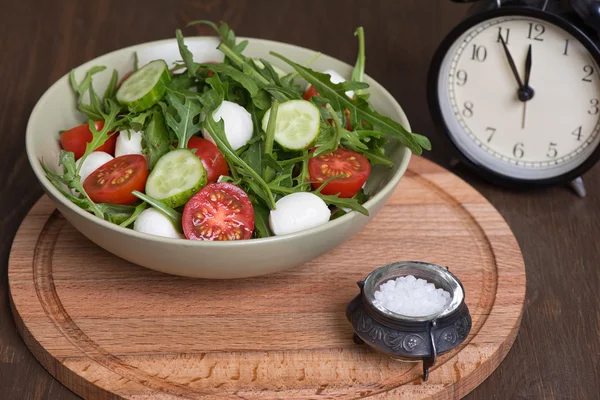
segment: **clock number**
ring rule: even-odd
[[[546,156],[549,158],[556,158],[558,154],[557,147],[556,149],[557,143],[550,142],[548,150]]]
[[[578,128],[574,130],[571,134],[576,137],[576,139],[577,141],[581,141],[582,135],[582,126],[579,126]]]
[[[524,143],[520,142],[517,142],[513,148],[513,154],[516,158],[520,159],[523,158],[524,154],[524,148],[523,150]]]
[[[543,41],[543,38],[541,37],[545,32],[545,27],[541,24],[537,24],[529,23],[529,30],[528,39],[532,39],[538,41]]]
[[[597,115],[599,111],[599,107],[600,102],[599,100],[594,98],[595,99],[591,99],[590,102],[591,108],[588,110],[588,114],[593,115]]]
[[[507,46],[509,43],[509,39],[510,29],[508,28],[505,29],[506,30],[505,34],[503,33],[504,29],[501,27],[498,27],[498,35],[497,42],[500,43],[502,42],[502,38]]]
[[[471,118],[472,117],[474,113],[473,112],[474,105],[472,102],[468,101],[467,100],[464,104],[464,108],[462,111],[462,115],[467,118]]]
[[[486,129],[486,133],[487,132],[490,134],[487,140],[487,144],[488,142],[489,144],[493,137],[496,132],[496,128],[491,127],[487,127]]]
[[[479,46],[475,44],[473,44],[472,60],[475,60],[481,62],[485,61],[487,57],[487,49],[483,46]]]
[[[583,78],[582,77],[582,81],[588,82],[592,82],[591,76],[593,75],[594,71],[593,67],[590,65],[586,65],[583,67],[583,71],[588,74]]]
[[[467,72],[464,70],[458,70],[456,75],[457,79],[457,85],[459,86],[463,86],[466,84],[468,77]]]
[[[569,39],[565,39],[565,46],[563,55],[568,55],[568,49],[569,43]]]

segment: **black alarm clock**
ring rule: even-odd
[[[454,1],[475,3],[468,15],[442,42],[433,59],[429,74],[428,95],[431,112],[437,125],[446,132],[465,163],[492,182],[507,186],[533,187],[571,182],[579,195],[586,195],[581,176],[600,159],[600,52],[598,48],[598,29],[600,25],[600,2],[584,0],[564,0],[504,1],[500,0]]]

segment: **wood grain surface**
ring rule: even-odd
[[[47,196],[38,202],[25,219],[14,240],[9,261],[9,288],[17,327],[34,356],[60,381],[84,398],[172,399],[350,399],[368,397],[383,399],[451,399],[464,396],[489,375],[507,354],[518,332],[525,295],[526,276],[522,256],[514,236],[498,212],[473,188],[446,170],[422,158],[415,158],[387,205],[362,232],[333,251],[301,267],[268,276],[238,280],[204,280],[179,278],[147,270],[111,255],[84,238],[53,207]],[[401,260],[422,260],[448,266],[463,283],[473,325],[469,336],[462,345],[439,358],[426,383],[420,380],[422,369],[420,363],[400,363],[353,342],[351,325],[345,318],[345,307],[359,291],[356,284],[378,266]],[[404,221],[396,226],[390,221]]]
[[[0,398],[70,400],[78,398],[50,375],[36,360],[21,340],[11,316],[8,293],[7,268],[11,242],[21,221],[43,193],[27,163],[24,147],[24,133],[28,117],[37,100],[51,84],[75,66],[107,52],[138,43],[173,37],[175,29],[194,19],[226,20],[242,35],[283,41],[318,50],[350,63],[354,62],[356,47],[351,33],[357,25],[365,26],[367,37],[367,72],[386,87],[403,106],[415,131],[429,135],[434,149],[425,156],[448,168],[455,153],[444,136],[433,127],[426,100],[426,74],[433,52],[447,32],[463,18],[469,7],[444,0],[331,0],[327,1],[207,0],[86,0],[7,0],[0,2],[0,46],[3,61],[0,65],[0,129],[3,145],[0,160],[0,202],[3,211],[0,220],[0,337]],[[481,181],[461,168],[453,169],[484,195],[500,212],[512,229],[522,250],[527,268],[527,292],[521,329],[513,348],[499,368],[482,384],[467,396],[468,400],[509,399],[597,399],[600,387],[600,302],[598,261],[600,252],[600,168],[596,167],[584,176],[588,191],[586,199],[579,199],[562,187],[532,192],[518,192],[498,188]],[[188,29],[187,34],[207,34],[206,30]]]

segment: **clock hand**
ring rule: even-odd
[[[502,35],[499,36],[499,37],[503,47],[506,56],[510,67],[520,89],[523,87],[523,84],[520,77],[513,59],[511,54]]]
[[[525,87],[529,87],[530,76],[532,65],[532,47],[530,43],[526,59],[525,66],[525,72],[524,85]]]
[[[530,43],[527,55],[525,65],[525,72],[524,85],[519,89],[518,94],[519,99],[523,102],[522,128],[525,129],[526,113],[526,109],[527,101],[532,99],[534,94],[533,89],[529,85],[532,66],[532,47]]]

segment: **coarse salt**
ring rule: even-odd
[[[380,285],[379,289],[374,294],[375,299],[385,308],[395,313],[407,316],[416,317],[426,316],[440,313],[449,305],[452,299],[450,293],[441,288],[436,288],[434,284],[422,279],[418,279],[411,275],[389,280]]]

